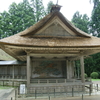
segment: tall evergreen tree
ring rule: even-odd
[[[98,0],[93,0],[94,6],[93,7],[91,19],[90,24],[90,32],[95,36],[96,36],[100,37],[100,13],[99,15],[100,11],[100,1]]]
[[[87,33],[88,33],[88,30],[89,18],[86,14],[83,15],[78,12],[78,11],[73,15],[72,22],[77,28],[78,28]]]
[[[35,18],[35,22],[37,22],[41,19],[46,15],[46,13],[44,9],[44,7],[42,1],[43,0],[31,0],[31,6],[33,9]]]
[[[35,20],[32,8],[30,6],[29,2],[27,0],[23,0],[23,2],[18,4],[18,5],[15,3],[14,3],[10,6],[9,11],[10,16],[12,25],[12,34],[15,34],[27,28],[35,23]]]
[[[23,0],[23,2],[22,2],[18,4],[17,4],[14,2],[10,5],[9,10],[8,12],[4,11],[3,13],[0,13],[0,36],[1,38],[16,34],[17,33],[22,31],[31,26],[41,19],[44,15],[45,17],[44,5],[43,7],[42,0],[33,0],[29,1],[27,0]]]
[[[97,7],[97,6],[100,0],[90,0],[90,4],[92,1],[94,4],[93,10],[94,9]]]
[[[8,14],[5,10],[3,13],[0,13],[0,38],[7,37],[9,32],[10,35],[11,31],[10,29],[11,25],[9,16],[9,12]]]
[[[52,5],[54,5],[53,1],[49,1],[47,5],[47,14],[49,14],[51,9]]]

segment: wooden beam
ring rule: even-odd
[[[75,47],[71,47],[67,46],[63,47],[62,46],[58,47],[60,46],[52,48],[48,47],[42,47],[44,46],[39,47],[35,47],[23,46],[12,46],[6,45],[5,47],[9,48],[13,48],[27,50],[41,50],[39,51],[44,50],[42,51],[49,50],[74,50],[72,51],[81,50],[96,50],[97,51],[98,50],[99,52],[100,48],[100,47],[94,47],[96,46],[92,47],[94,46],[88,47],[89,46],[85,47],[79,47],[81,46]]]
[[[65,59],[60,58],[62,59],[58,58],[50,58],[52,59],[46,58],[36,58],[38,59],[35,58],[31,60],[34,61],[39,61],[46,60],[59,61],[66,61],[66,57]]]
[[[28,55],[35,57],[64,57],[71,56],[72,55],[77,56],[77,54],[36,54],[31,53],[31,54]]]

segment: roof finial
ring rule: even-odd
[[[58,5],[58,1],[60,0],[57,0],[57,1],[56,5],[52,5],[52,7],[50,11],[50,12],[59,11],[61,10],[59,9],[63,6]]]

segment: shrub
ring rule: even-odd
[[[99,75],[97,72],[92,72],[90,76],[92,77],[90,78],[97,79]]]
[[[89,76],[85,73],[84,72],[84,77],[87,78]]]

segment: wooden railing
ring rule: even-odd
[[[26,79],[26,75],[15,75],[14,77],[11,75],[0,75],[0,79]]]
[[[0,85],[3,86],[12,86],[12,87],[16,86],[20,86],[20,84],[26,84],[26,80],[24,79],[0,79]]]
[[[64,83],[71,82],[75,82],[75,79],[31,79],[31,83],[37,83],[35,84],[44,83]]]
[[[75,82],[81,82],[81,79],[77,80],[79,79],[31,79],[31,83],[37,84],[44,83],[62,83]],[[88,78],[84,80],[87,82],[91,82],[91,78]]]

